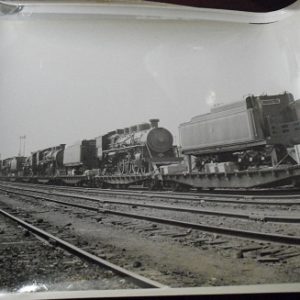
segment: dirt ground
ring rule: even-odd
[[[149,222],[138,220],[133,221],[129,219],[97,213],[88,212],[80,209],[70,208],[44,203],[36,205],[26,201],[20,200],[20,197],[0,195],[0,202],[14,208],[26,211],[35,218],[41,218],[52,226],[59,228],[71,222],[69,229],[78,242],[84,244],[87,251],[101,256],[114,263],[147,277],[172,287],[211,286],[236,285],[279,283],[300,282],[300,257],[296,256],[276,263],[262,263],[250,257],[240,257],[237,250],[233,249],[227,251],[217,246],[192,246],[185,243],[183,239],[174,239],[155,233],[145,236],[142,229],[153,225]],[[176,227],[158,225],[164,230],[172,230],[176,232]],[[133,226],[121,226],[125,223],[129,223]]]

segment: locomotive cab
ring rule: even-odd
[[[292,146],[300,143],[300,139],[299,132],[300,128],[299,109],[299,104],[296,105],[296,101],[291,93],[286,93],[279,95],[264,95],[256,97],[252,96],[246,98],[248,108],[253,108],[259,116],[259,122],[267,141],[267,144],[272,145],[278,144],[288,146]]]

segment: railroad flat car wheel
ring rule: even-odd
[[[102,181],[101,183],[100,181],[97,177],[95,180],[95,187],[97,188],[101,188]]]
[[[175,185],[173,185],[173,189],[171,190],[178,192],[184,192],[189,191],[190,187],[186,185],[178,183],[175,183]]]
[[[190,186],[184,185],[182,185],[181,190],[183,192],[188,192],[190,190]]]
[[[149,185],[148,189],[152,191],[153,190],[157,190],[158,189],[158,185],[156,181],[151,181]]]
[[[171,187],[172,191],[177,192],[175,191],[179,191],[180,187],[180,184],[178,183],[171,183]]]

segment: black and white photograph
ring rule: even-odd
[[[33,1],[0,1],[0,299],[84,299],[142,297],[200,296],[204,299],[215,299],[233,295],[242,300],[244,295],[269,296],[287,295],[293,300],[300,292],[300,0],[215,0],[155,0]]]

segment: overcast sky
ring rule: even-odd
[[[18,154],[20,136],[26,134],[26,153],[61,143],[69,144],[84,138],[92,138],[117,128],[121,128],[147,121],[151,118],[159,118],[161,125],[167,128],[177,137],[179,124],[189,120],[195,115],[207,112],[214,103],[227,103],[240,100],[248,94],[279,93],[286,90],[294,93],[296,98],[300,98],[300,16],[296,15],[290,19],[267,25],[255,25],[201,21],[197,22],[153,21],[88,19],[68,20],[57,19],[28,21],[0,20],[0,152],[3,158]]]

